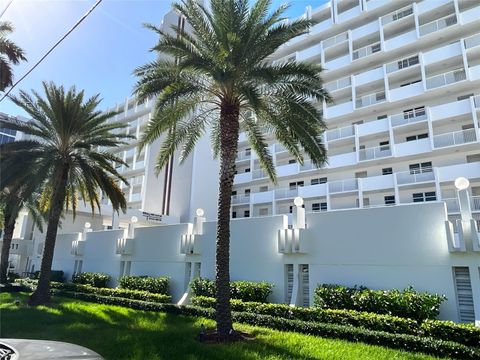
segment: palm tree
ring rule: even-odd
[[[192,151],[198,139],[210,129],[214,156],[220,156],[218,214],[216,243],[216,318],[218,335],[223,339],[227,339],[232,330],[232,323],[229,299],[229,251],[231,194],[234,178],[239,132],[244,130],[253,149],[257,154],[261,165],[273,182],[276,178],[275,169],[264,134],[270,131],[300,163],[304,162],[303,150],[318,168],[326,162],[326,151],[322,143],[321,136],[325,128],[320,112],[312,101],[328,100],[328,93],[323,89],[320,75],[321,67],[313,64],[290,62],[270,62],[272,55],[283,45],[295,37],[307,33],[313,22],[303,19],[286,22],[282,15],[286,9],[285,4],[269,14],[270,0],[258,0],[250,8],[248,0],[211,0],[211,12],[194,0],[185,0],[172,6],[191,25],[192,34],[185,33],[177,26],[172,27],[175,34],[171,35],[152,25],[146,25],[161,36],[153,50],[162,55],[157,60],[136,69],[135,74],[139,79],[134,90],[140,101],[151,96],[156,98],[155,113],[145,130],[140,141],[140,148],[165,134],[156,162],[157,171],[163,168],[175,152],[180,148],[180,162],[184,161]]]
[[[89,204],[93,211],[100,206],[102,192],[110,199],[113,209],[126,211],[126,201],[118,182],[128,183],[115,169],[115,163],[125,164],[121,159],[104,149],[116,147],[126,143],[120,139],[130,137],[115,130],[125,126],[107,122],[116,113],[99,111],[96,107],[100,104],[99,94],[84,100],[84,91],[77,92],[74,86],[66,91],[63,86],[57,86],[53,83],[43,82],[45,98],[33,90],[33,96],[21,90],[18,96],[12,97],[12,101],[26,111],[34,119],[28,123],[0,121],[0,125],[29,135],[30,139],[5,144],[4,151],[10,151],[15,157],[10,158],[11,170],[14,174],[19,174],[21,168],[37,181],[42,190],[42,196],[47,199],[48,210],[48,222],[37,290],[30,296],[29,305],[47,304],[50,300],[50,275],[58,226],[62,213],[67,206],[72,208],[74,215],[79,198]],[[14,158],[23,156],[29,160],[31,165],[26,167],[24,163],[15,165]]]
[[[20,61],[27,61],[23,50],[10,40],[6,37],[14,31],[13,25],[9,22],[0,22],[0,91],[4,91],[8,87],[12,85],[13,79],[13,72],[10,64],[18,65]]]

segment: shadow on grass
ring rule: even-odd
[[[55,300],[52,308],[41,307],[37,308],[30,308],[23,306],[6,305],[4,293],[2,300],[0,337],[10,337],[52,340],[69,342],[85,346],[99,353],[107,359],[117,360],[122,359],[240,359],[300,359],[311,360],[315,358],[302,356],[294,349],[272,344],[264,339],[229,344],[209,345],[199,343],[195,339],[202,323],[207,327],[213,327],[214,321],[167,314],[138,311],[126,308],[106,306],[92,303],[82,303],[67,299]],[[10,301],[19,297],[25,302],[28,297],[14,294],[10,297]],[[254,335],[262,335],[262,330],[253,330]]]

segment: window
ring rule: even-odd
[[[414,108],[405,110],[403,111],[404,119],[406,119],[418,117],[426,115],[425,106],[421,106],[421,107]]]
[[[264,192],[268,191],[268,186],[260,186],[259,188],[259,192]]]
[[[415,84],[421,82],[421,79],[417,80],[414,81],[401,84],[400,87],[403,87]]]
[[[288,162],[288,164],[295,164],[297,161],[294,159],[290,159]]]
[[[383,168],[382,171],[382,175],[389,175],[393,174],[393,170],[390,166],[389,168]]]
[[[468,94],[457,97],[457,101],[459,101],[467,99],[475,95],[472,93],[470,94]]]
[[[467,163],[478,162],[480,162],[480,154],[474,154],[472,155],[467,155],[466,158]]]
[[[245,155],[247,156],[251,155],[251,148],[246,148],[245,151]]]
[[[387,115],[385,114],[383,115],[377,116],[377,120],[386,119],[387,117]]]
[[[251,190],[249,189],[245,189],[244,193],[246,195],[244,196],[249,196],[251,192]]]
[[[398,68],[401,69],[418,64],[419,63],[419,59],[418,55],[416,55],[409,58],[403,59],[398,61]],[[410,10],[411,12],[411,9]]]
[[[432,162],[425,162],[421,163],[411,164],[409,166],[410,174],[415,174],[428,172],[432,172]]]
[[[363,120],[359,120],[361,121],[353,122],[352,125],[360,125],[364,123],[364,121]]]
[[[323,177],[321,178],[317,178],[311,179],[311,185],[315,185],[327,183],[327,177]]]
[[[263,208],[259,209],[259,216],[267,216],[268,214],[268,208]]]
[[[381,151],[385,151],[390,149],[389,145],[389,141],[387,140],[388,141],[383,141],[379,143],[380,149]]]
[[[424,133],[422,134],[415,135],[409,136],[407,136],[406,139],[407,142],[412,141],[414,141],[422,139],[428,138],[428,133]]]
[[[355,174],[355,178],[366,178],[367,176],[367,171],[363,171],[361,172],[356,172]]]
[[[298,188],[299,187],[303,187],[304,185],[304,181],[299,181],[295,182],[290,182],[289,185],[290,190],[294,190]]]
[[[231,217],[233,218],[237,218],[237,212],[236,211],[232,211]]]
[[[237,191],[232,191],[231,195],[233,196],[237,195]]]
[[[245,210],[244,213],[244,217],[246,218],[250,217],[250,211],[249,210]]]
[[[421,202],[436,201],[436,194],[434,190],[433,192],[429,192],[421,193],[423,192],[417,193],[413,193],[412,198],[413,198],[413,202]]]
[[[384,196],[384,201],[385,205],[394,205],[395,203],[395,197],[394,195],[390,195],[388,196]]]
[[[248,173],[252,170],[250,168],[246,168],[244,171],[246,173]]]

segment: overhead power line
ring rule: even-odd
[[[7,4],[3,10],[0,14],[0,20],[1,18],[7,10],[9,7],[13,2],[13,0],[10,0]]]
[[[90,15],[93,11],[103,0],[98,0],[77,22],[70,30],[51,47],[40,60],[35,63],[29,71],[22,76],[19,80],[15,82],[12,86],[3,96],[0,100],[0,102],[4,100],[14,88],[32,72],[51,52],[69,35]]]

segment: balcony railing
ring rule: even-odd
[[[456,14],[453,14],[436,20],[420,26],[419,30],[420,34],[420,36],[423,36],[437,31],[450,26],[457,24],[457,19]]]
[[[252,179],[260,179],[265,178],[267,177],[267,173],[264,170],[260,169],[256,169],[252,171]]]
[[[414,123],[425,120],[427,119],[427,115],[425,109],[419,109],[417,110],[412,110],[408,111],[398,114],[393,115],[390,117],[392,126],[393,127]]]
[[[294,198],[294,197],[298,196],[298,187],[290,189],[291,188],[277,189],[275,191],[275,198],[278,199]]]
[[[345,127],[328,130],[325,132],[327,141],[332,141],[344,138],[350,137],[355,135],[354,126],[347,126]]]
[[[328,182],[328,189],[330,193],[337,193],[354,191],[358,190],[358,179],[345,179],[347,180],[342,180],[338,181]]]
[[[234,204],[242,204],[249,203],[250,201],[250,195],[248,194],[244,194],[246,195],[232,195],[231,199],[231,203]]]
[[[345,88],[351,85],[351,78],[349,77],[345,77],[329,83],[325,85],[325,89],[329,92],[332,92],[341,89]]]
[[[353,54],[353,60],[356,60],[367,56],[377,52],[381,51],[381,43],[380,42],[370,45],[369,45],[354,51]]]
[[[469,143],[478,141],[477,140],[475,129],[469,129],[465,130],[448,133],[437,135],[433,137],[434,148],[439,148]]]
[[[237,153],[236,161],[249,160],[250,160],[251,156],[251,153],[249,152],[239,152],[241,153]]]
[[[395,21],[397,21],[410,15],[413,14],[413,8],[411,5],[408,7],[404,8],[382,17],[381,19],[382,23],[382,25],[385,25]]]
[[[364,107],[378,103],[383,102],[386,100],[385,93],[385,91],[381,91],[376,93],[363,96],[357,99],[356,100],[356,107],[359,108]]]
[[[299,165],[299,170],[300,172],[304,171],[308,171],[317,168],[309,158],[308,160],[304,160],[304,161],[303,165]]]
[[[459,212],[460,210],[458,198],[447,198],[449,199],[444,199],[442,200],[446,203],[447,209],[448,212],[451,213]]]
[[[323,49],[326,49],[337,44],[344,42],[348,40],[348,34],[349,33],[345,32],[332,37],[327,39],[323,41]]]
[[[458,69],[453,71],[427,78],[426,81],[426,85],[427,89],[431,89],[443,86],[461,81],[466,80],[466,74],[464,69]]]
[[[474,211],[480,211],[480,196],[472,196],[471,199],[471,210]]]
[[[390,145],[383,145],[381,146],[364,149],[360,149],[359,152],[359,160],[362,161],[370,160],[387,157],[392,155],[391,149]]]
[[[465,48],[467,49],[478,46],[480,45],[480,34],[476,34],[464,40],[465,44]]]
[[[389,73],[393,72],[413,66],[419,64],[419,59],[418,55],[386,64],[386,72]]]
[[[396,173],[397,185],[401,185],[426,182],[435,180],[435,175],[432,168],[427,168],[419,170],[414,170]]]
[[[279,144],[275,144],[274,147],[275,154],[276,153],[278,153],[287,151],[287,150],[284,145]]]
[[[475,96],[474,99],[474,104],[475,108],[480,108],[480,96]]]

